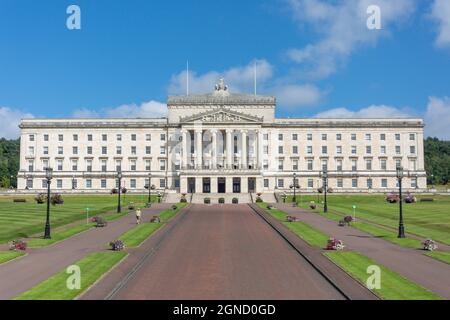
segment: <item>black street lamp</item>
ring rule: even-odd
[[[10,175],[10,189],[13,189],[13,184],[12,183],[14,176],[12,175]]]
[[[403,167],[399,166],[398,168],[397,166],[397,173],[396,171],[398,181],[399,191],[399,223],[398,234],[398,238],[405,238],[404,226],[403,222],[403,218],[402,201],[403,203],[402,196],[402,180],[404,176],[404,174]]]
[[[294,193],[293,198],[293,202],[296,203],[296,192],[297,184],[296,179],[297,181],[296,177],[296,173],[294,171],[293,176],[293,184],[289,187],[293,188]]]
[[[324,211],[325,213],[328,212],[327,202],[327,198],[328,180],[328,173],[327,168],[324,168],[322,175],[323,181],[324,200]]]
[[[51,239],[50,220],[50,188],[52,177],[53,169],[48,167],[46,168],[45,169],[45,176],[47,183],[47,211],[45,228],[44,235],[44,239]]]
[[[148,190],[148,202],[147,206],[150,207],[151,207],[151,201],[152,203],[151,198],[151,177],[152,175],[150,171],[148,174],[148,186],[147,184]]]
[[[121,202],[120,198],[121,194],[121,187],[122,173],[120,170],[117,172],[118,186],[118,198],[117,213],[121,213]]]

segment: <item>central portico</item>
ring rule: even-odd
[[[182,143],[180,165],[180,192],[185,193],[255,193],[262,181],[261,169],[262,165],[262,136],[261,129],[266,121],[274,118],[275,97],[240,94],[231,94],[222,78],[212,94],[169,97],[168,101],[169,117],[169,122],[180,129]]]

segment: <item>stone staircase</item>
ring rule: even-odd
[[[218,204],[219,202],[219,198],[224,198],[226,204],[231,204],[233,198],[237,198],[238,199],[238,203],[242,204],[243,203],[251,203],[251,198],[249,193],[230,194],[212,193],[194,193],[192,199],[192,203],[201,204],[203,204],[205,198],[210,198],[211,200],[210,204]]]

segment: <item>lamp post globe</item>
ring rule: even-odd
[[[404,172],[403,167],[399,166],[398,166],[396,170],[396,175],[398,180],[399,194],[399,221],[398,234],[398,238],[405,238],[404,224],[403,221],[403,209],[402,202],[403,204],[402,193],[402,180],[404,176]]]
[[[53,175],[53,169],[49,167],[48,167],[46,168],[45,169],[45,176],[47,184],[47,205],[46,220],[44,234],[44,239],[51,239],[50,215],[50,188],[51,182]]]

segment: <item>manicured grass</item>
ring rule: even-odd
[[[293,232],[299,237],[306,241],[309,245],[314,246],[321,248],[326,248],[327,242],[330,237],[324,233],[302,222],[283,222],[284,225]]]
[[[404,222],[407,233],[415,234],[424,238],[429,238],[446,244],[450,244],[450,216],[448,213],[450,210],[450,196],[434,195],[417,195],[419,202],[412,204],[404,204]],[[328,208],[341,212],[346,215],[353,215],[352,205],[356,205],[356,216],[365,220],[389,227],[395,230],[398,226],[398,204],[392,204],[385,202],[385,195],[328,195]],[[317,196],[309,195],[303,195],[303,207],[307,207],[310,201],[317,201]],[[420,198],[433,198],[434,202],[420,202]],[[319,202],[324,200],[322,195]],[[292,199],[291,196],[288,201]]]
[[[47,246],[66,239],[71,237],[75,235],[88,230],[94,227],[95,225],[91,223],[85,224],[78,225],[62,230],[51,233],[51,239],[37,238],[32,239],[27,242],[28,247],[42,247]]]
[[[286,219],[287,215],[285,212],[278,209],[267,209],[267,204],[263,203],[258,203],[258,205],[268,213],[281,222],[290,230],[299,237],[306,241],[306,242],[312,246],[323,248],[326,246],[329,236],[322,232],[312,227],[305,223],[301,222],[287,222]]]
[[[74,264],[80,267],[81,275],[81,288],[72,290],[68,289],[66,283],[71,274],[66,273],[66,269],[65,269],[15,298],[18,300],[71,300],[75,298],[86,290],[98,280],[103,275],[123,259],[127,254],[124,252],[101,252],[88,255]]]
[[[427,255],[438,260],[445,262],[449,264],[450,264],[450,252],[445,252],[435,251],[433,252],[429,252],[425,254]]]
[[[25,255],[25,253],[20,251],[1,251],[0,254],[0,264],[5,263],[12,260]]]
[[[175,210],[171,208],[165,210],[161,212],[159,216],[161,220],[161,223],[149,223],[149,222],[138,225],[121,235],[119,239],[123,241],[126,247],[137,247],[143,242],[157,230],[166,222],[176,215],[180,210],[186,206],[186,203],[178,203]]]
[[[34,200],[34,196],[26,195],[16,195],[12,196],[0,196],[0,244],[14,239],[28,237],[43,232],[46,214],[46,204],[37,204]],[[89,208],[89,217],[105,213],[116,210],[117,204],[117,195],[63,195],[64,205],[51,206],[51,225],[53,229],[86,218],[86,208]],[[131,201],[137,206],[143,206],[147,199],[147,195],[131,195],[122,195],[122,205],[125,210],[127,206]],[[28,201],[25,203],[14,203],[13,198],[24,198]]]
[[[375,294],[381,298],[387,300],[431,300],[442,299],[442,298],[414,283],[385,267],[379,264],[367,257],[356,252],[342,252],[332,251],[325,253],[327,257],[364,285],[371,274],[367,274],[367,268],[372,265],[376,265],[380,267],[381,273],[381,284],[380,289],[371,289]]]

